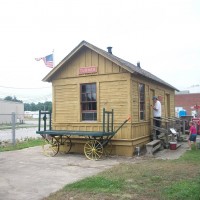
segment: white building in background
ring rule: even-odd
[[[39,111],[24,111],[24,116],[25,118],[34,119],[38,119],[39,117]]]
[[[0,124],[7,123],[11,123],[12,121],[12,114],[14,111],[15,115],[15,121],[21,123],[24,121],[24,104],[20,102],[16,102],[12,101],[2,100],[0,98]]]

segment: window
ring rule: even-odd
[[[81,84],[81,110],[82,120],[85,121],[89,121],[87,120],[93,121],[97,120],[97,110],[96,93],[96,84],[94,83],[90,83],[92,84]]]
[[[145,85],[143,84],[139,84],[139,109],[140,113],[139,111],[140,119],[141,120],[145,120]]]

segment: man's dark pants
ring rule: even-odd
[[[155,119],[154,124],[156,127],[160,127],[161,125],[161,117],[154,117]],[[156,137],[158,140],[158,135],[160,135],[160,131],[156,130]],[[157,119],[158,119],[158,120],[157,121]]]

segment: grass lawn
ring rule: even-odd
[[[67,185],[62,189],[46,198],[44,200],[117,200],[188,200],[200,200],[200,149],[197,150],[187,151],[182,157],[176,160],[161,160],[150,158],[145,158],[140,162],[136,163],[120,164],[95,176],[89,177],[80,181]]]
[[[0,152],[7,151],[19,150],[22,149],[31,147],[36,146],[42,145],[44,141],[42,140],[44,139],[39,139],[27,138],[26,140],[22,141],[20,141],[16,142],[16,145],[8,144],[7,144],[4,146],[0,146]]]

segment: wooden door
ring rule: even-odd
[[[170,95],[169,94],[165,94],[165,115],[166,119],[168,116],[169,118],[171,114],[170,111]]]

